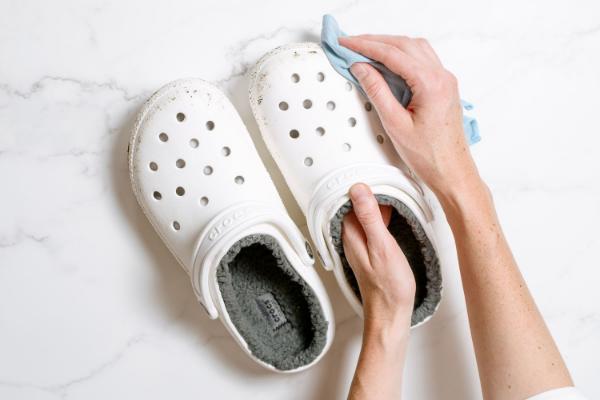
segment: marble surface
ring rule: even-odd
[[[347,31],[398,33],[428,37],[449,69],[459,77],[462,96],[475,103],[484,139],[472,151],[493,192],[503,225],[522,270],[579,386],[592,398],[600,398],[598,379],[600,352],[600,264],[598,260],[600,212],[600,100],[600,3],[593,1],[501,1],[412,2],[355,0],[286,2],[202,1],[64,1],[44,2],[3,0],[0,4],[0,388],[0,399],[214,398],[225,399],[343,399],[346,393],[360,346],[361,321],[353,315],[330,274],[320,270],[335,306],[337,333],[333,347],[320,364],[303,373],[283,376],[266,372],[246,358],[219,322],[210,321],[196,302],[187,277],[142,215],[129,188],[126,160],[128,130],[141,103],[160,86],[175,78],[197,76],[220,84],[238,108],[298,224],[303,220],[259,138],[247,101],[247,69],[264,53],[279,44],[316,39],[322,13],[333,13]],[[406,370],[406,399],[476,399],[481,398],[453,245],[442,216],[438,215],[439,239],[445,266],[445,299],[434,319],[413,333]]]

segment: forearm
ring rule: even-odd
[[[452,194],[438,194],[455,238],[467,308],[484,398],[489,399],[522,399],[546,390],[572,385],[568,371],[524,281],[503,234],[497,218],[491,196],[485,185],[477,179],[468,187],[464,187]]]
[[[408,327],[389,328],[373,325],[366,321],[362,346],[357,366],[348,397],[349,400],[397,400],[401,398],[403,369],[408,339]]]

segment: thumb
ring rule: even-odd
[[[382,244],[385,240],[388,230],[383,220],[379,205],[375,197],[367,185],[360,183],[352,186],[349,192],[356,217],[364,231],[369,246]]]
[[[384,79],[380,72],[367,63],[355,63],[351,66],[350,70],[352,74],[359,82],[369,99],[375,107],[381,119],[385,126],[392,126],[391,124],[397,123],[397,120],[392,121],[392,118],[400,118],[407,121],[406,118],[411,118],[408,112],[396,99],[392,93],[388,84]]]

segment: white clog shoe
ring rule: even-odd
[[[194,292],[212,319],[219,318],[244,351],[258,363],[269,369],[281,372],[292,372],[305,369],[317,362],[329,348],[334,332],[334,320],[328,296],[314,268],[311,251],[301,233],[289,217],[240,117],[230,102],[217,88],[202,80],[190,79],[170,83],[154,94],[139,113],[131,138],[129,166],[133,190],[142,209],[159,235],[190,277]]]
[[[406,255],[415,275],[417,288],[412,324],[416,326],[430,318],[437,308],[441,299],[441,274],[431,224],[433,216],[421,186],[402,162],[385,133],[374,109],[364,96],[349,82],[335,71],[318,45],[307,43],[284,46],[276,49],[261,58],[251,73],[250,103],[265,142],[279,167],[292,192],[306,216],[310,233],[324,267],[334,271],[337,281],[348,300],[358,314],[363,315],[357,282],[345,257],[341,240],[341,226],[344,215],[352,209],[347,192],[354,183],[361,182],[369,185],[381,204],[393,205],[393,213],[389,228]]]

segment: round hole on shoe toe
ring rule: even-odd
[[[228,157],[231,153],[231,149],[228,147],[226,146],[222,148],[221,152],[223,156]]]
[[[289,107],[287,102],[285,102],[283,101],[279,103],[279,109],[283,111],[289,110],[288,109]]]
[[[212,131],[215,127],[215,123],[212,121],[208,121],[207,120],[206,125],[207,130]]]
[[[176,194],[179,196],[183,196],[185,193],[185,189],[182,187],[177,187],[176,190]]]
[[[208,198],[204,196],[205,197],[201,197],[199,203],[200,201],[200,205],[205,206],[207,206],[209,202],[209,199]]]
[[[291,75],[291,79],[293,83],[298,83],[300,80],[300,76],[296,73],[295,73]]]
[[[160,192],[156,191],[154,191],[153,194],[154,199],[159,200],[163,199],[162,198],[162,194]]]
[[[304,160],[304,165],[308,167],[312,166],[313,164],[313,159],[310,157],[306,157]]]
[[[312,101],[309,99],[305,99],[303,102],[303,107],[306,109],[310,109],[312,106]]]
[[[320,72],[316,74],[317,81],[322,82],[323,82],[325,78],[325,74],[321,72]]]
[[[177,221],[173,221],[172,226],[175,231],[179,231],[181,228],[181,226],[179,222]]]
[[[244,177],[242,176],[237,176],[234,178],[234,182],[239,185],[242,185],[245,181]]]
[[[351,82],[346,82],[345,84],[345,88],[347,91],[351,91],[352,90],[352,86]]]
[[[368,112],[372,111],[372,107],[373,108],[371,103],[370,102],[366,102],[364,106],[366,111]]]
[[[381,144],[385,143],[384,142],[384,137],[381,135],[377,135],[377,142]]]
[[[213,172],[213,168],[209,165],[208,165],[204,167],[203,172],[206,175],[211,175]]]
[[[184,168],[186,164],[185,160],[181,159],[178,159],[176,162],[176,167],[182,169],[180,168]]]
[[[193,138],[189,141],[189,146],[192,148],[197,148],[199,145],[199,141],[197,139]]]
[[[315,131],[318,136],[323,136],[325,133],[325,129],[322,127],[317,127]]]
[[[159,134],[159,140],[163,142],[167,142],[168,140],[169,139],[167,134],[163,132]]]
[[[184,113],[180,112],[176,114],[176,117],[177,121],[182,122],[184,121],[186,117]]]
[[[348,123],[350,125],[348,126],[355,127],[357,122],[355,118],[351,117],[348,119]]]
[[[344,143],[343,145],[343,149],[345,152],[349,152],[351,149],[351,145],[348,143]]]
[[[158,170],[158,166],[156,162],[150,162],[149,165],[150,170],[152,171],[156,171]]]
[[[291,129],[293,130],[290,130],[289,135],[292,139],[297,139],[300,135],[299,131],[295,129]]]
[[[328,101],[326,107],[327,105],[327,109],[332,111],[335,110],[336,106],[335,102],[331,101]]]

